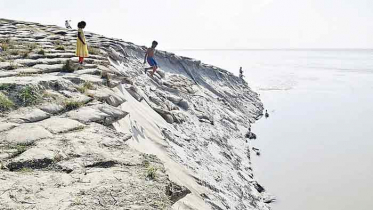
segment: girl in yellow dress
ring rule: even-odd
[[[89,56],[88,51],[88,49],[85,37],[83,30],[85,28],[86,24],[86,22],[82,21],[78,23],[78,36],[77,41],[76,56],[80,57],[79,58],[79,63],[82,64],[83,64],[84,57],[85,58]]]

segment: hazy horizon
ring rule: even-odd
[[[308,49],[312,48],[333,49],[373,49],[373,14],[369,8],[373,8],[373,1],[363,0],[357,0],[353,2],[345,0],[325,0],[321,1],[309,0],[300,1],[294,0],[264,0],[259,2],[248,0],[218,1],[210,0],[201,1],[195,0],[186,1],[178,0],[161,0],[156,2],[148,0],[134,1],[125,0],[89,1],[85,0],[79,1],[67,0],[63,1],[31,0],[26,1],[16,0],[0,0],[1,18],[29,21],[64,26],[64,20],[71,20],[74,28],[79,20],[87,21],[87,31],[118,38],[141,45],[148,45],[154,40],[159,41],[159,49],[163,50],[168,49]]]

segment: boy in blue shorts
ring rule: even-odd
[[[153,70],[151,74],[152,78],[153,76],[156,71],[158,67],[157,63],[154,58],[155,50],[155,49],[158,44],[158,42],[153,40],[151,48],[148,48],[146,54],[145,53],[144,64],[146,63],[146,60],[151,67],[147,68],[145,68],[145,75],[147,72],[147,70],[153,69]]]

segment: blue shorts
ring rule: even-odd
[[[148,57],[147,60],[148,64],[152,67],[157,66],[157,63],[153,57]]]

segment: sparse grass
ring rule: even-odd
[[[13,148],[17,150],[17,155],[21,154],[27,150],[27,147],[24,145],[17,145]]]
[[[83,86],[79,86],[78,88],[77,86],[77,90],[81,93],[85,93],[87,90],[88,89]]]
[[[5,69],[7,70],[13,70],[18,68],[18,65],[12,60],[8,62],[11,64]]]
[[[67,100],[64,102],[64,106],[67,111],[73,110],[78,108],[84,105],[84,103],[75,101]]]
[[[84,130],[85,126],[81,125],[82,126],[79,126],[72,130],[73,131],[79,131]]]
[[[8,51],[13,48],[14,48],[14,46],[15,42],[13,40],[9,39],[4,39],[6,40],[1,40],[0,46],[2,47],[3,51]]]
[[[3,149],[10,150],[17,150],[14,152],[10,152],[11,156],[11,158],[13,158],[17,156],[18,156],[26,151],[28,147],[33,146],[33,144],[19,144],[15,145],[9,144],[4,147],[3,148]]]
[[[58,46],[61,45],[62,45],[62,41],[58,40],[56,40],[52,42],[53,44]]]
[[[31,51],[26,51],[22,53],[21,52],[22,58],[28,58]]]
[[[40,55],[45,55],[45,51],[42,49],[41,49],[36,53]]]
[[[11,100],[10,101],[8,97],[1,93],[0,94],[0,111],[6,111],[10,110],[15,106],[13,102]]]
[[[89,45],[88,50],[89,54],[96,55],[100,55],[101,53],[100,49],[94,47],[90,47]]]
[[[34,74],[32,73],[24,72],[20,72],[16,75],[20,77],[32,76]]]
[[[33,169],[25,167],[22,168],[18,170],[20,173],[32,173],[33,171]]]
[[[5,148],[8,149],[13,149],[14,151],[14,149],[17,151],[11,154],[12,157],[15,157],[21,154],[27,150],[27,146],[25,145],[20,144],[13,146],[14,145],[9,145]]]
[[[92,82],[88,81],[87,81],[83,84],[83,88],[84,87],[88,89],[94,89],[94,86]]]
[[[39,101],[40,97],[40,96],[35,89],[30,86],[26,86],[20,91],[18,97],[21,101],[23,105],[27,106],[29,105],[33,105],[37,103]]]
[[[19,50],[9,50],[9,54],[12,55],[16,56],[21,54],[21,51]]]
[[[147,177],[153,180],[156,179],[156,173],[158,169],[152,166],[149,166],[147,170],[147,172],[146,177]]]
[[[0,161],[0,170],[5,169],[6,169],[6,167],[4,163]]]
[[[0,90],[9,91],[12,89],[13,89],[17,86],[14,84],[0,84]]]
[[[27,48],[31,51],[37,48],[38,46],[38,44],[36,43],[30,43],[26,44]]]
[[[47,91],[43,91],[42,96],[42,98],[50,98],[55,100],[59,99],[59,95],[55,93],[51,93]]]
[[[82,199],[80,197],[76,197],[75,200],[70,204],[73,206],[83,205],[82,204]]]
[[[92,82],[87,81],[81,86],[77,87],[77,90],[82,93],[87,93],[85,92],[89,89],[94,89],[94,84],[93,86]]]
[[[61,154],[57,153],[56,153],[53,158],[53,162],[57,163],[58,162],[62,161],[63,160],[63,156]]]
[[[150,162],[148,160],[144,160],[142,163],[144,167],[148,168],[150,166]]]
[[[9,49],[10,48],[8,43],[2,42],[4,43],[0,43],[2,44],[0,45],[4,52],[8,51]]]
[[[157,209],[164,210],[168,209],[167,208],[167,201],[163,200],[166,198],[160,198],[160,200],[154,200],[153,203],[153,205],[151,205]]]
[[[54,49],[59,50],[63,50],[64,51],[65,50],[65,46],[61,45],[59,45]]]

